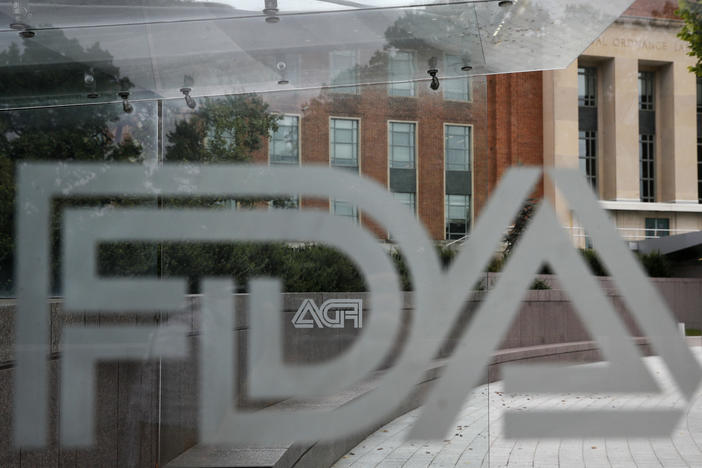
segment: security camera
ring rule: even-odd
[[[430,84],[430,88],[433,90],[438,90],[440,86],[440,84],[439,79],[435,76],[433,76]]]
[[[433,90],[438,90],[440,86],[440,84],[439,80],[437,76],[438,70],[434,68],[427,71],[427,73],[431,76],[431,80],[430,87]]]
[[[282,72],[282,71],[286,70],[287,66],[287,64],[283,61],[281,61],[276,64],[277,71],[278,70]]]

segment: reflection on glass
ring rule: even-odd
[[[271,132],[269,151],[270,164],[299,164],[299,117],[295,116],[285,115],[279,120],[277,129]]]
[[[357,73],[357,52],[354,50],[335,50],[330,53],[330,68],[331,84],[334,85],[354,83],[358,82]],[[352,94],[358,94],[359,90],[357,86],[337,86],[330,89],[330,92]]]
[[[57,108],[0,112],[0,172],[2,192],[0,200],[0,295],[14,295],[14,230],[15,190],[14,173],[15,165],[24,161],[45,161],[126,162],[154,167],[157,163],[157,104],[152,103],[135,103],[133,113],[124,113],[120,104],[84,106],[70,106]],[[153,249],[135,248],[129,249],[119,245],[110,245],[101,249],[100,268],[105,269],[112,264],[125,275],[154,270],[155,262]],[[86,204],[76,199],[55,200],[52,218],[52,292],[58,294],[61,288],[60,270],[61,266],[59,255],[61,214],[64,207]],[[154,201],[135,201],[120,196],[104,198],[91,203],[106,206],[120,206],[140,204],[152,205]]]
[[[462,78],[450,78],[441,80],[441,86],[443,89],[443,95],[446,100],[450,100],[468,102],[472,101],[470,79],[471,78],[466,77]],[[457,55],[446,54],[445,59],[446,72],[450,77],[464,73],[461,68],[464,64],[463,58]]]
[[[413,52],[407,51],[391,51],[389,58],[388,67],[389,79],[392,83],[389,86],[389,94],[392,96],[415,96],[415,86],[414,82],[410,81],[414,75],[415,71],[415,56]]]

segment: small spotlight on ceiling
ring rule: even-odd
[[[185,100],[186,103],[189,108],[194,109],[197,105],[195,100],[190,96],[191,88],[187,87],[184,87],[180,89],[181,93],[183,93]]]
[[[276,68],[279,74],[279,78],[278,83],[280,85],[285,85],[289,84],[289,80],[287,78],[287,64],[281,57],[276,64]]]
[[[268,23],[277,23],[281,20],[277,15],[279,11],[278,7],[277,0],[265,0],[265,5],[262,11],[266,17],[265,20]]]
[[[130,94],[128,91],[122,91],[118,93],[118,96],[122,99],[123,109],[125,113],[130,113],[134,110],[132,105],[128,100],[128,98]]]
[[[501,0],[498,2],[498,6],[501,7],[505,7],[510,6],[514,4],[514,0]]]
[[[461,71],[466,71],[464,72],[470,71],[474,68],[473,67],[469,65],[464,65],[460,67]]]
[[[94,76],[91,71],[86,71],[84,74],[84,85],[87,87],[94,86],[95,82],[95,80]]]

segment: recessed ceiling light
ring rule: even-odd
[[[468,71],[472,70],[473,67],[469,65],[463,65],[461,68],[462,71]]]
[[[94,99],[98,97],[99,96],[98,93],[92,92],[87,94],[87,98],[92,99]]]
[[[289,84],[289,80],[285,79],[282,79],[278,81],[278,84],[281,85],[285,85]]]
[[[20,32],[19,31],[19,36],[23,38],[31,38],[35,37],[36,33],[34,31],[30,30],[24,30]]]
[[[512,0],[501,0],[498,2],[498,6],[501,7],[509,6],[513,5],[514,1]]]

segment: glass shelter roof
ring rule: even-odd
[[[0,109],[119,101],[118,91],[130,91],[130,100],[182,98],[181,87],[191,88],[191,96],[201,96],[314,88],[339,85],[382,83],[394,80],[428,80],[427,69],[437,68],[439,78],[559,68],[565,67],[631,4],[633,0],[516,0],[510,5],[500,6],[498,1],[470,1],[431,3],[414,0],[326,0],[320,1],[230,0],[219,2],[160,0],[109,2],[82,0],[18,1],[0,4]],[[389,76],[387,63],[401,51],[409,51],[416,57],[414,68],[403,77]],[[352,55],[351,64],[340,79],[330,57],[337,50]],[[456,65],[446,68],[446,55],[459,56],[466,70]],[[44,86],[36,79],[38,74],[51,75]],[[24,82],[30,83],[25,92],[17,93]]]

